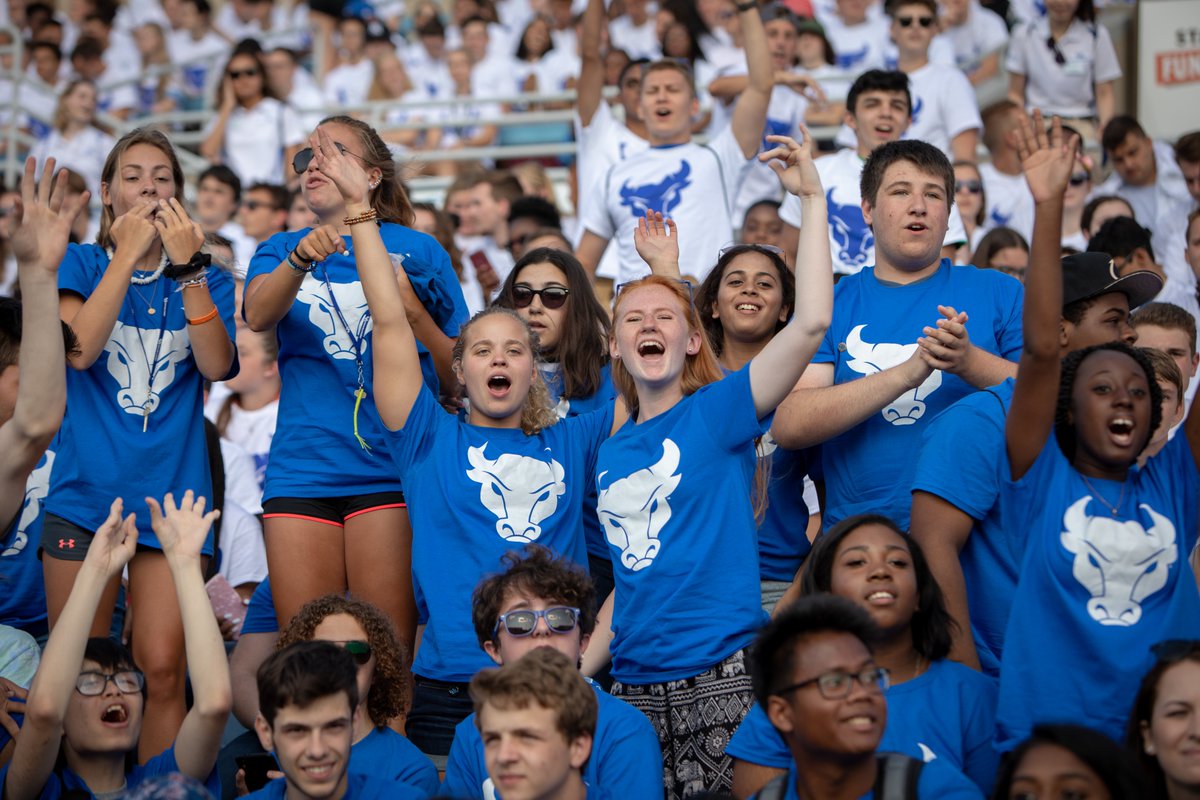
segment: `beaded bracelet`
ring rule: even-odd
[[[196,277],[180,281],[177,291],[182,291],[191,288],[207,287],[207,279],[205,274],[202,273]]]
[[[378,215],[376,209],[372,208],[358,215],[345,217],[342,223],[347,226],[373,221],[377,219]]]
[[[317,264],[315,261],[311,262],[306,266],[300,263],[295,260],[295,249],[287,255],[286,260],[293,271],[299,274],[307,274],[315,271]]]
[[[195,326],[209,322],[218,316],[218,309],[214,306],[210,311],[197,318],[187,318],[187,324]]]

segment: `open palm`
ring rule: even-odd
[[[1032,119],[1022,114],[1016,132],[1017,148],[1026,180],[1036,203],[1063,196],[1075,164],[1075,155],[1079,145],[1079,137],[1074,133],[1068,140],[1062,129],[1061,120],[1057,117],[1053,118],[1051,129],[1047,131],[1041,112],[1035,109]]]

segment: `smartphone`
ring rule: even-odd
[[[262,789],[269,781],[267,771],[279,771],[279,767],[274,756],[268,753],[260,753],[251,755],[235,757],[235,762],[238,768],[243,770],[247,788],[251,793]]]
[[[241,597],[223,575],[217,574],[206,583],[205,587],[215,614],[218,619],[228,619],[233,625],[235,639],[239,635],[246,613],[246,606]]]

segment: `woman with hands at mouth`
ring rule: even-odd
[[[112,502],[107,517],[94,535],[69,596],[48,641],[43,660],[27,696],[25,723],[16,744],[13,761],[0,772],[4,796],[10,800],[58,797],[72,790],[102,797],[126,791],[155,776],[179,772],[205,782],[211,791],[220,794],[214,765],[233,698],[222,639],[204,587],[202,554],[218,511],[204,512],[206,501],[188,490],[177,504],[169,492],[161,503],[147,496],[150,522],[173,584],[172,599],[180,608],[187,661],[191,668],[194,703],[167,748],[139,766],[136,755],[147,707],[147,681],[132,653],[114,640],[88,637],[92,621],[108,587],[134,559],[140,539],[134,513],[123,516],[124,504],[119,497]]]

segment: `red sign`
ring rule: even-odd
[[[1200,83],[1200,49],[1190,51],[1178,51],[1156,54],[1156,68],[1157,84],[1162,85],[1172,85],[1194,83]]]

